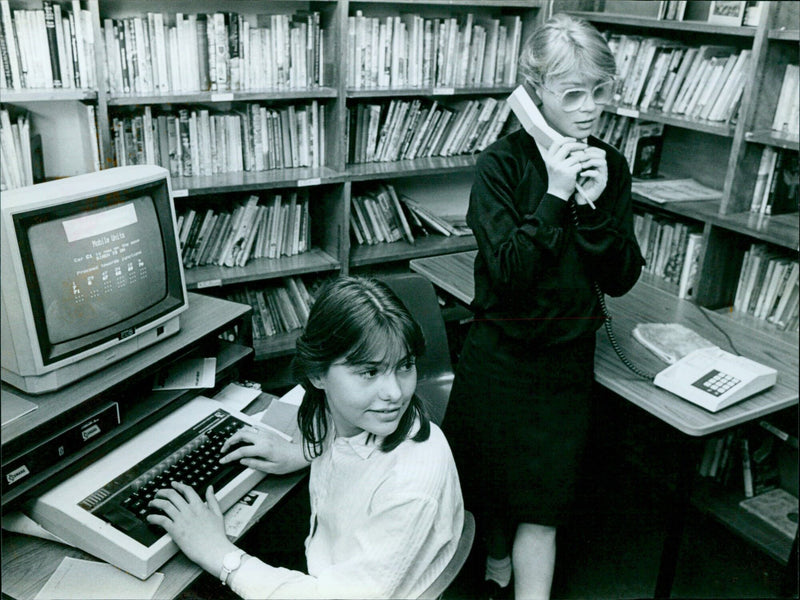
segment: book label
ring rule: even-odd
[[[616,111],[618,115],[623,116],[634,118],[638,118],[640,114],[638,110],[621,107],[617,107]]]
[[[433,95],[452,95],[455,93],[455,89],[451,87],[434,87],[433,91]]]
[[[219,102],[234,101],[234,93],[211,93],[211,102]]]
[[[209,288],[210,287],[219,287],[223,285],[221,279],[212,279],[210,280],[202,281],[197,283],[197,289]]]
[[[180,197],[188,197],[188,189],[174,189],[173,188],[172,193],[173,198]]]
[[[317,177],[318,178],[311,178],[299,180],[297,182],[297,187],[302,187],[319,185],[321,182],[321,178]]]

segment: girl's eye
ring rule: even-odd
[[[401,365],[398,366],[398,370],[407,372],[408,371],[412,370],[415,366],[415,360],[413,359],[409,359],[399,364]]]
[[[360,372],[360,376],[366,379],[371,379],[377,376],[379,372],[379,370],[375,368],[371,368]]]

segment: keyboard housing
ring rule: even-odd
[[[138,515],[125,504],[125,498],[167,485],[169,477],[155,485],[147,486],[148,481],[165,473],[169,476],[171,466],[184,462],[185,457],[209,442],[209,435],[220,423],[261,427],[259,422],[240,412],[229,410],[221,402],[198,396],[46,493],[28,503],[26,512],[38,523],[63,540],[142,579],[146,579],[178,551],[178,547],[164,530],[143,522],[144,515]],[[224,512],[265,477],[264,473],[236,464],[227,468],[222,487],[214,486],[215,494]],[[210,480],[204,480],[196,488],[202,497]],[[217,462],[218,454],[210,452],[207,460],[210,465]],[[187,475],[179,471],[179,480]]]

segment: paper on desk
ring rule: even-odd
[[[70,546],[74,546],[51,533],[35,521],[20,511],[12,511],[2,516],[2,529],[9,531],[37,537]]]
[[[163,573],[156,573],[143,581],[107,563],[83,560],[65,557],[56,570],[37,595],[35,600],[149,600],[153,598],[164,577]]]
[[[153,391],[206,388],[213,388],[215,380],[216,357],[206,358],[186,359],[162,370],[157,376],[153,386]]]
[[[239,536],[244,530],[247,525],[252,519],[260,505],[264,502],[268,494],[266,493],[253,490],[247,494],[242,498],[227,511],[224,516],[225,531],[227,535],[234,538]]]
[[[251,387],[245,386],[235,383],[230,383],[217,394],[214,399],[225,404],[226,407],[240,412],[261,394],[261,390]]]

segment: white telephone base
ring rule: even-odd
[[[655,385],[667,390],[711,412],[716,412],[751,396],[775,384],[777,380],[777,371],[750,359],[732,354],[715,346],[695,350],[657,374],[654,380]]]

